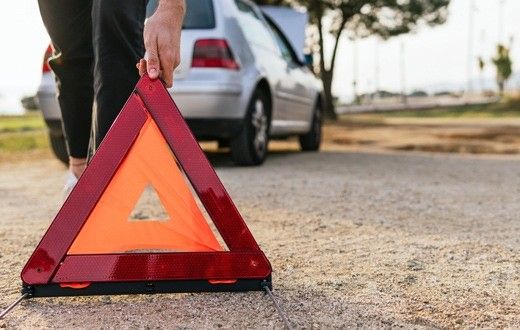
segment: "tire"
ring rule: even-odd
[[[64,164],[68,166],[68,158],[69,160],[68,153],[65,138],[63,135],[59,135],[50,133],[49,135],[50,145],[53,152],[56,157]]]
[[[237,136],[230,140],[231,156],[234,163],[241,166],[252,166],[262,164],[267,156],[269,139],[270,117],[269,100],[267,95],[262,89],[257,89],[253,94],[246,114],[243,126],[241,131]]]
[[[318,151],[320,148],[322,137],[322,114],[321,109],[319,101],[315,108],[313,113],[313,117],[310,131],[304,135],[300,135],[299,138],[300,146],[302,151]]]
[[[230,146],[230,141],[227,139],[219,139],[218,141],[217,139],[218,145],[218,149],[222,149],[229,148]]]

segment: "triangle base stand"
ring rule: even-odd
[[[264,280],[254,280],[244,279],[231,283],[225,283],[213,284],[206,280],[159,281],[121,282],[115,282],[111,283],[107,282],[91,283],[86,287],[80,289],[76,288],[64,287],[58,284],[32,285],[23,285],[22,294],[28,294],[26,298],[47,297],[74,296],[83,295],[112,295],[135,294],[183,293],[192,292],[232,292],[255,291],[265,291],[265,286],[272,289],[271,277]]]

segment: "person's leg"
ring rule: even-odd
[[[61,109],[63,126],[70,158],[70,169],[78,178],[86,166],[86,159],[88,150],[92,118],[93,92],[93,71],[92,24],[91,14],[92,8],[92,0],[39,0],[39,5],[42,18],[51,39],[55,52],[49,63],[56,76],[58,91],[58,99]]]
[[[95,126],[96,130],[95,134],[96,148],[100,144],[127,99],[133,90],[139,78],[136,64],[144,55],[143,32],[147,0],[127,0],[123,1],[111,0],[93,0],[92,14],[93,42],[95,58],[94,73],[94,82],[96,121]]]

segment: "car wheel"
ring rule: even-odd
[[[322,134],[322,117],[321,108],[318,104],[315,108],[313,113],[313,117],[310,131],[304,135],[300,135],[299,138],[300,146],[302,151],[315,151],[319,150],[321,144]]]
[[[269,114],[268,103],[269,105],[267,94],[258,88],[254,93],[249,105],[241,132],[234,138],[230,140],[231,156],[235,164],[244,166],[259,165],[266,159],[269,140],[270,114]]]
[[[54,154],[60,161],[66,165],[68,165],[68,161],[69,159],[65,138],[63,135],[51,134],[53,133],[49,134],[50,144],[52,150]]]
[[[217,141],[218,145],[218,149],[222,149],[229,148],[230,144],[229,140],[227,139],[220,139],[218,140]]]

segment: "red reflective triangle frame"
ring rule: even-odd
[[[269,261],[260,249],[234,204],[190,130],[170,95],[161,82],[144,76],[140,80],[84,173],[60,210],[25,266],[21,273],[24,289],[34,296],[158,292],[261,290],[264,285],[270,286],[271,268]],[[214,252],[146,253],[83,255],[67,255],[68,250],[137,137],[147,118],[149,114],[160,130],[230,251]],[[65,289],[62,284],[88,282],[93,287],[89,289]]]

